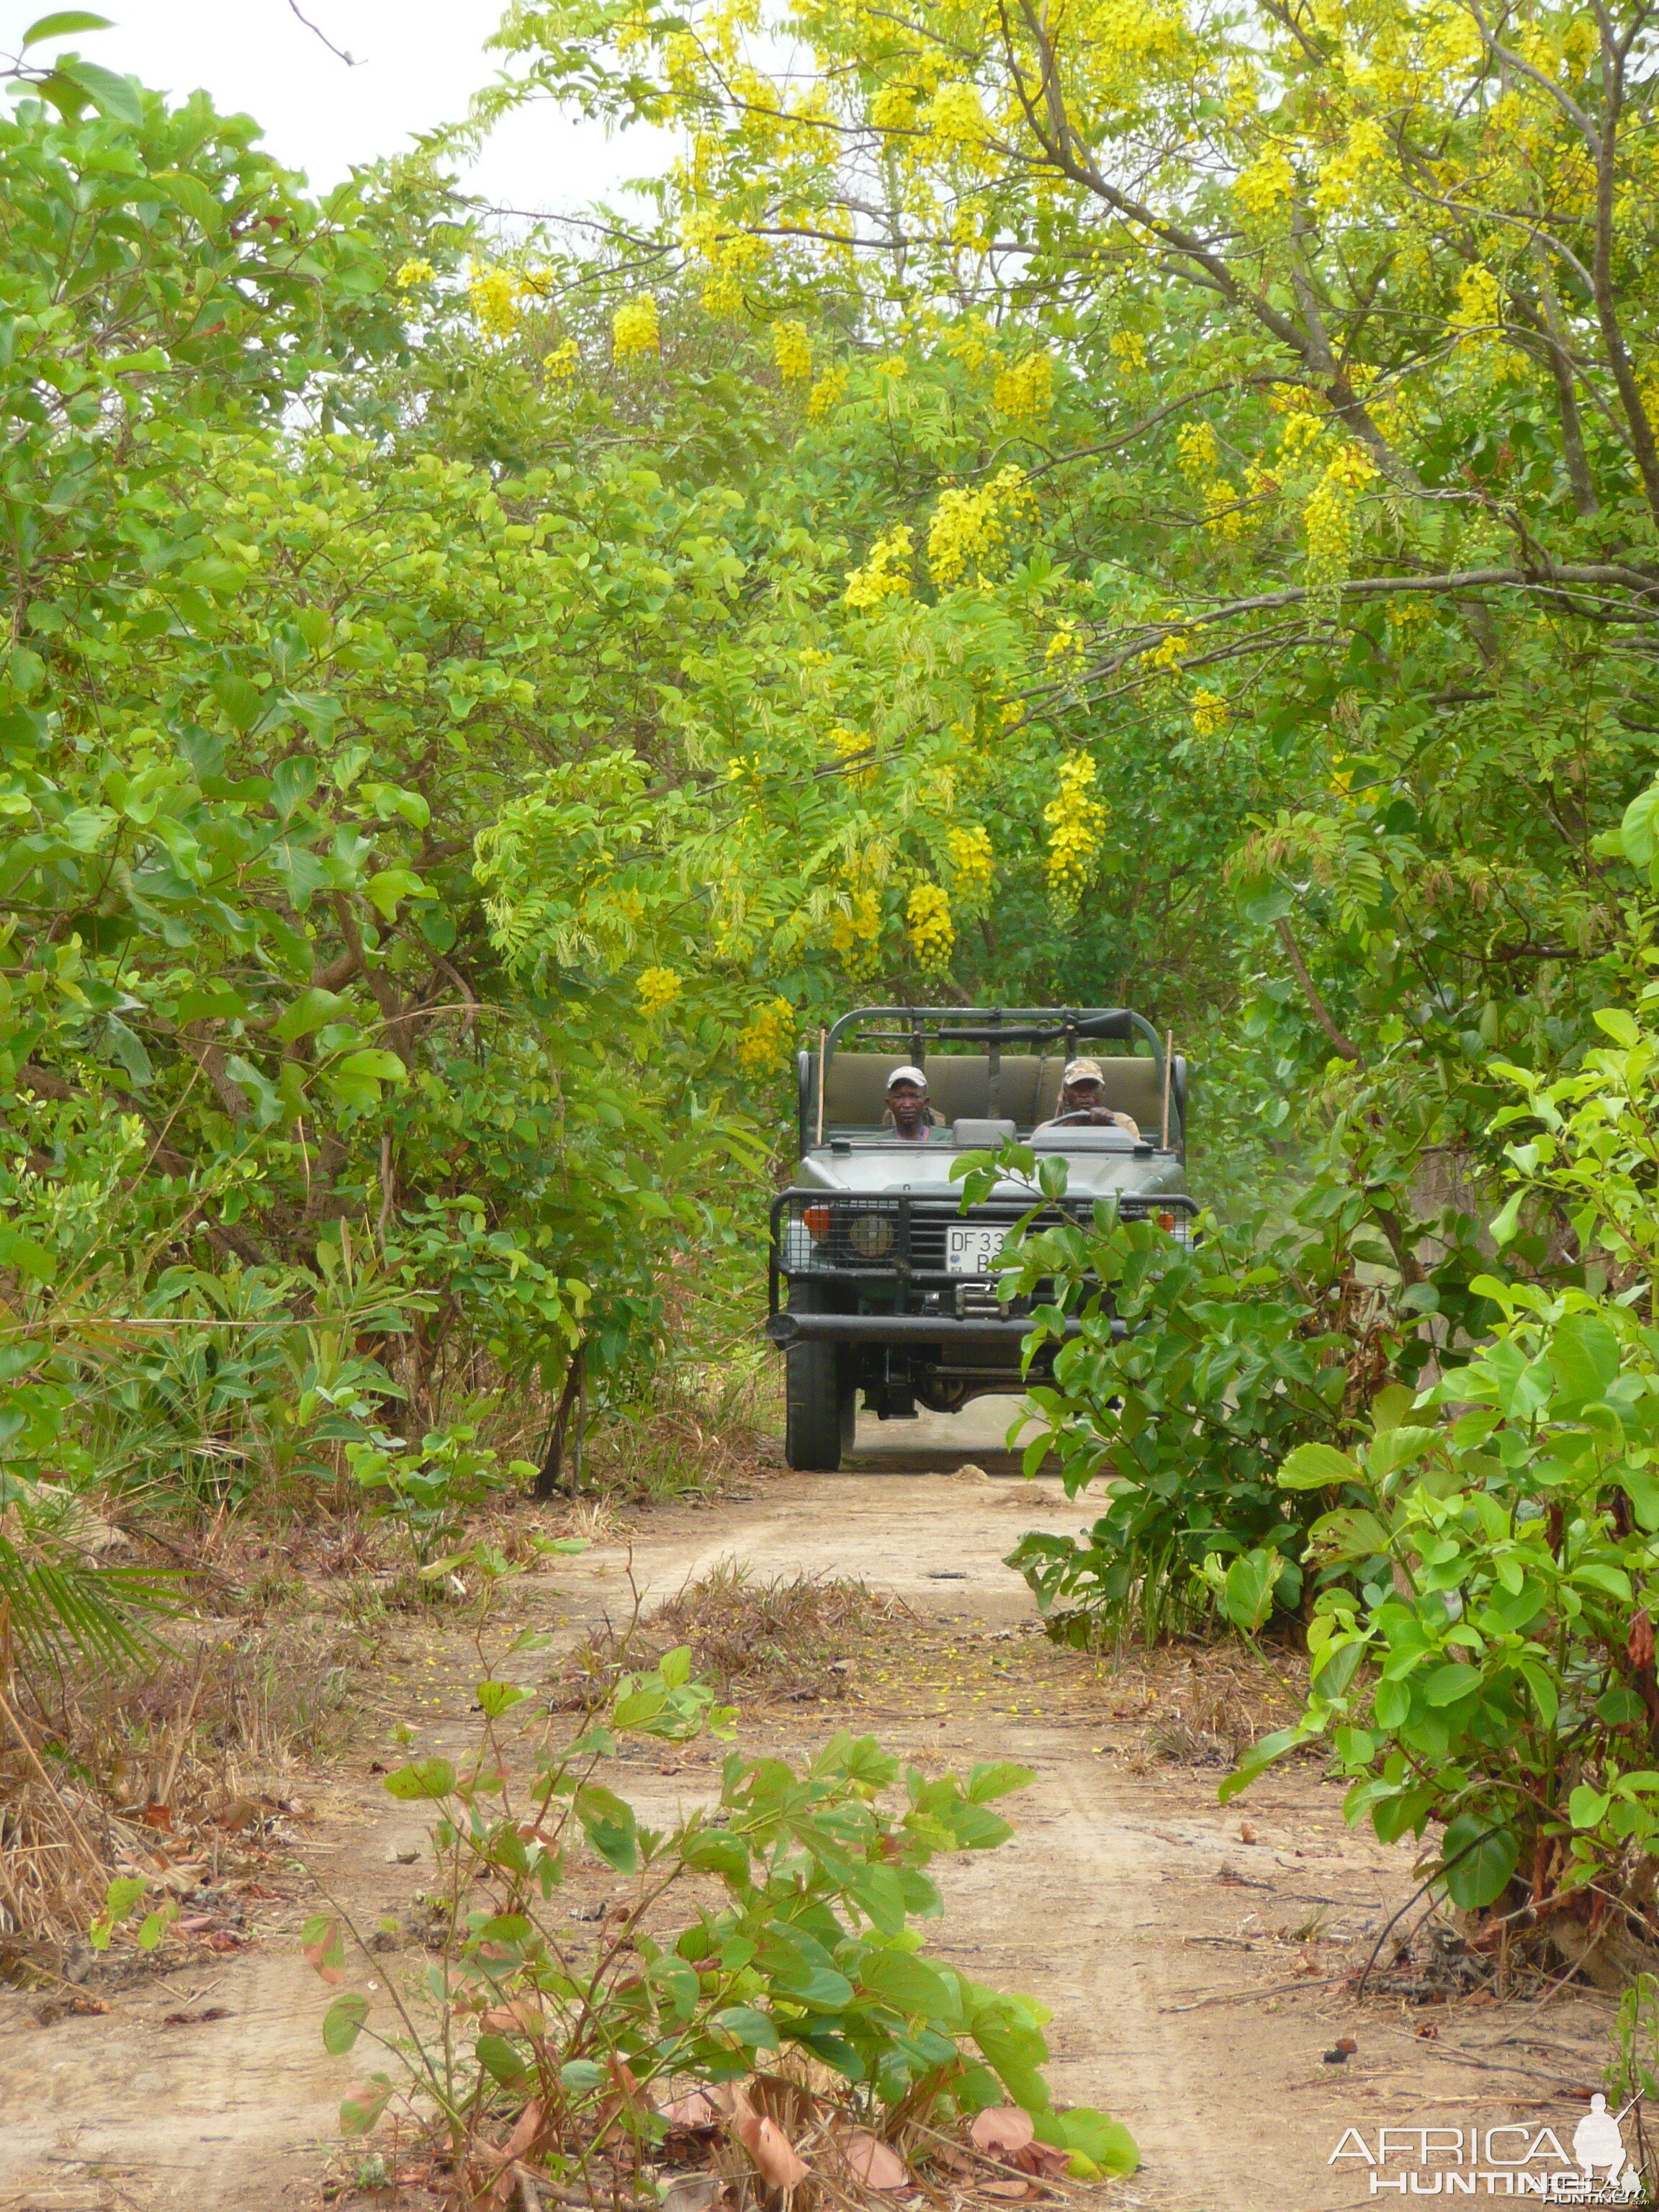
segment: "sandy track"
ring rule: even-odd
[[[940,1863],[947,1912],[933,1946],[976,1978],[1039,1995],[1054,2008],[1052,2081],[1065,2100],[1103,2105],[1131,2126],[1144,2150],[1143,2172],[1105,2192],[1106,2202],[1179,2212],[1311,2212],[1372,2201],[1364,2170],[1328,2162],[1345,2128],[1539,2116],[1569,2135],[1604,2054],[1607,2008],[1599,1998],[1559,1997],[1542,2015],[1520,2006],[1419,2014],[1347,2003],[1334,1978],[1410,1888],[1409,1858],[1345,1829],[1336,1794],[1304,1766],[1260,1785],[1243,1808],[1257,1839],[1242,1842],[1239,1809],[1217,1804],[1214,1770],[1146,1765],[1109,1716],[1111,1686],[1051,1647],[1020,1637],[1021,1672],[998,1689],[969,1688],[937,1655],[956,1636],[964,1654],[1005,1647],[1031,1607],[1000,1559],[1023,1527],[1074,1528],[1084,1516],[1050,1485],[862,1472],[836,1477],[779,1476],[751,1498],[652,1515],[630,1549],[609,1546],[519,1586],[520,1607],[568,1638],[603,1615],[626,1618],[636,1588],[647,1607],[724,1559],[743,1559],[761,1577],[805,1568],[855,1577],[903,1597],[916,1616],[912,1667],[901,1634],[892,1670],[846,1718],[931,1765],[1014,1757],[1036,1769],[1036,1784],[1011,1805],[1018,1836],[1000,1852]],[[0,2206],[3,2212],[107,2212],[115,2206],[212,2212],[312,2203],[335,2142],[334,2113],[354,2062],[326,2059],[317,2039],[324,1993],[297,1957],[297,1902],[253,1954],[118,1997],[111,2016],[37,2026],[24,2000],[0,1998]],[[303,1855],[315,1879],[366,1917],[409,1897],[420,1875],[387,1859],[419,1839],[419,1820],[386,1798],[358,1760],[351,1774],[314,1779],[317,1818]],[[386,1709],[420,1721],[420,1749],[465,1752],[474,1662],[455,1636],[385,1679]],[[739,1742],[805,1753],[843,1716],[817,1706],[746,1718]],[[664,1782],[653,1765],[627,1768],[623,1787],[655,1815],[700,1788],[696,1771]],[[229,2017],[193,2027],[162,2027],[162,2014],[213,2003]],[[1360,2045],[1348,2065],[1328,2066],[1322,2053],[1345,2033]]]

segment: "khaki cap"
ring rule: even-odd
[[[1083,1081],[1091,1080],[1103,1084],[1103,1073],[1098,1061],[1091,1058],[1079,1058],[1067,1064],[1062,1073],[1062,1085],[1069,1085]]]

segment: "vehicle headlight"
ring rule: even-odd
[[[854,1215],[848,1225],[846,1239],[852,1251],[863,1259],[876,1260],[883,1257],[892,1249],[895,1241],[896,1224],[890,1216],[870,1213]]]

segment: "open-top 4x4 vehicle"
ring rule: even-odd
[[[1123,1218],[1151,1218],[1184,1240],[1196,1205],[1184,1191],[1186,1068],[1140,1015],[1124,1009],[952,1009],[879,1007],[849,1012],[799,1062],[799,1162],[793,1184],[773,1205],[767,1333],[787,1353],[787,1458],[791,1468],[834,1472],[853,1442],[858,1393],[882,1419],[915,1418],[918,1407],[950,1413],[985,1393],[1018,1394],[1051,1372],[1051,1348],[1022,1376],[1020,1349],[1035,1297],[1001,1306],[994,1272],[1005,1234],[1035,1203],[1030,1186],[1006,1177],[963,1212],[952,1158],[1019,1139],[1068,1161],[1068,1194],[1040,1212],[1034,1226],[1091,1215],[1096,1200],[1114,1198]],[[1038,1129],[1058,1113],[1062,1070],[1082,1050],[1101,1065],[1104,1104],[1133,1118],[1142,1133],[1075,1122]],[[923,1143],[902,1140],[884,1112],[890,1073],[907,1061],[925,1071],[936,1125]]]

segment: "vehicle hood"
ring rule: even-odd
[[[961,1183],[951,1177],[951,1166],[960,1155],[948,1146],[906,1148],[873,1146],[842,1154],[816,1147],[800,1159],[792,1187],[866,1194],[892,1193],[951,1199],[959,1197]],[[1127,1148],[1124,1152],[1046,1152],[1044,1156],[1066,1158],[1069,1170],[1068,1194],[1099,1198],[1117,1194],[1152,1194],[1185,1189],[1185,1179],[1180,1158],[1170,1153],[1137,1156]],[[1024,1183],[1004,1179],[990,1194],[996,1198],[1030,1200],[1032,1194]]]

